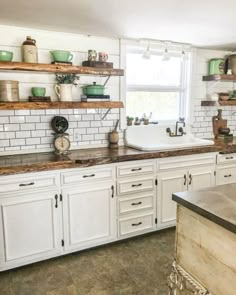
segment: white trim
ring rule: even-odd
[[[120,78],[120,99],[123,103],[124,104],[124,108],[120,109],[120,127],[122,130],[127,128],[126,119],[126,80],[125,76]],[[126,44],[122,41],[124,40],[120,40],[119,44],[120,56],[120,68],[125,69],[126,69]]]

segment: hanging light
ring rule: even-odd
[[[151,57],[150,47],[149,44],[148,45],[142,56],[143,59],[150,59]]]
[[[164,53],[163,54],[162,60],[165,61],[171,60],[170,59],[170,57],[169,52],[166,46]]]

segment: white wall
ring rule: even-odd
[[[201,107],[201,100],[206,100],[207,95],[216,92],[223,92],[232,91],[235,87],[235,82],[203,82],[201,77],[208,74],[208,63],[211,58],[224,57],[232,52],[200,49],[196,49],[195,56],[193,62],[192,92],[191,98],[192,118],[192,131],[196,136],[204,138],[213,138],[212,123],[212,116],[216,115],[219,108],[223,110],[223,118],[228,120],[228,127],[230,127],[232,133],[236,136],[236,116],[231,114],[236,111],[236,106],[209,106]]]
[[[90,112],[96,110],[82,110],[76,109],[62,110],[54,109],[52,110],[30,110],[0,111],[0,155],[17,153],[34,152],[39,152],[53,150],[52,142],[53,138],[50,123],[53,117],[59,114],[65,116],[69,121],[69,133],[73,149],[80,148],[89,148],[108,145],[107,136],[114,126],[116,120],[120,118],[120,111],[114,108],[104,121],[101,121],[101,114]],[[0,49],[10,50],[14,52],[14,61],[21,61],[21,45],[27,35],[31,35],[37,42],[39,53],[39,62],[46,63],[51,63],[51,58],[48,51],[58,49],[70,50],[74,55],[74,64],[80,65],[82,61],[87,59],[87,49],[94,49],[98,51],[106,51],[109,55],[109,61],[113,62],[115,67],[119,68],[120,62],[120,55],[119,40],[85,36],[73,34],[43,31],[21,28],[0,26],[0,34],[2,37],[0,41]],[[192,91],[191,99],[192,121],[192,130],[195,135],[201,137],[212,137],[212,116],[216,114],[218,107],[201,107],[201,100],[206,98],[207,88],[215,83],[211,82],[207,83],[202,81],[202,76],[208,74],[208,60],[212,58],[225,56],[229,52],[196,49],[193,64]],[[0,80],[5,80],[7,79],[20,81],[20,92],[21,100],[27,100],[32,86],[43,86],[47,88],[47,94],[51,96],[53,100],[57,100],[54,90],[54,74],[41,73],[9,72],[0,72]],[[120,78],[112,76],[107,85],[106,93],[111,95],[112,100],[121,100],[125,94],[120,93]],[[79,87],[74,88],[73,96],[74,100],[79,100],[82,86],[93,82],[102,83],[106,80],[104,77],[81,76]],[[228,125],[236,136],[236,117],[231,115],[233,111],[236,111],[236,107],[227,106],[229,107],[221,107],[223,110],[223,117],[228,120]],[[234,82],[220,82],[212,88],[212,92],[225,91],[234,89]],[[123,133],[120,131],[120,144],[123,145]]]
[[[52,143],[53,138],[50,123],[53,117],[59,114],[65,116],[69,121],[69,128],[68,132],[72,143],[72,148],[84,147],[107,146],[108,142],[107,137],[108,132],[112,130],[115,123],[119,116],[119,110],[114,108],[104,121],[101,121],[101,113],[107,110],[100,110],[98,115],[98,110],[77,110],[79,109],[57,110],[34,110],[0,111],[0,154],[40,151],[53,150]],[[71,51],[74,56],[73,63],[80,66],[82,62],[87,59],[87,53],[88,49],[94,49],[98,52],[101,51],[109,53],[109,61],[113,62],[115,68],[119,68],[120,59],[119,46],[119,40],[85,36],[73,34],[43,31],[21,28],[0,26],[0,50],[9,50],[14,52],[14,61],[21,61],[21,44],[28,35],[36,39],[39,55],[39,63],[49,63],[52,61],[49,51],[59,49]],[[46,87],[47,91],[47,95],[51,96],[52,100],[57,100],[54,89],[55,81],[55,75],[46,73],[12,72],[1,71],[0,74],[0,80],[18,80],[20,83],[20,100],[27,100],[29,95],[31,95],[31,87],[38,86]],[[95,81],[100,84],[105,83],[106,77],[85,76],[81,76],[78,87],[74,87],[73,92],[73,100],[80,100],[81,86],[91,84]],[[112,77],[106,85],[106,94],[110,94],[112,100],[120,100],[120,77]],[[122,145],[122,134],[120,143]]]

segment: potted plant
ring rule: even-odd
[[[57,83],[55,86],[55,91],[60,101],[72,101],[72,89],[73,85],[77,86],[76,80],[77,81],[78,81],[80,77],[75,74],[71,74],[56,74],[56,78],[55,78]]]
[[[127,126],[132,126],[132,123],[134,119],[133,117],[128,116],[126,117],[127,119]]]

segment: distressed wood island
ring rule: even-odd
[[[173,194],[173,200],[177,202],[177,218],[176,247],[175,260],[172,266],[172,272],[169,278],[170,295],[174,294],[221,295],[236,295],[236,184],[232,183],[198,191],[177,193]]]

